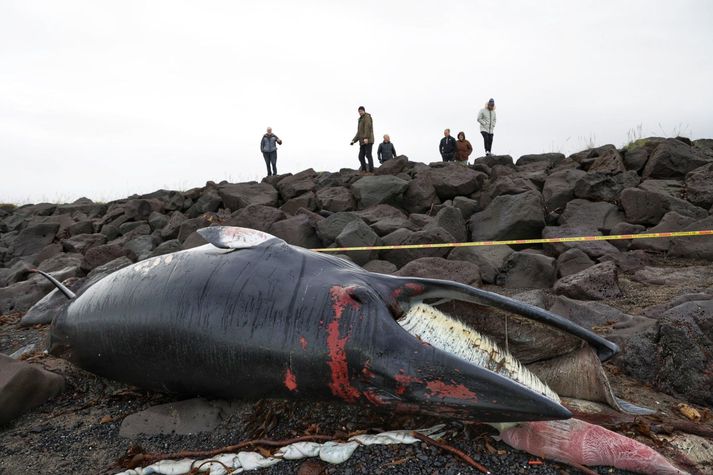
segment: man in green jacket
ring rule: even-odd
[[[374,141],[373,123],[371,115],[365,111],[365,107],[361,106],[358,109],[359,116],[357,133],[352,140],[350,146],[359,141],[360,148],[359,153],[359,160],[361,165],[360,170],[362,171],[372,173],[374,168],[373,163],[372,152]],[[365,161],[365,156],[368,161],[368,165]]]

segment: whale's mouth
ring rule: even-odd
[[[488,370],[511,381],[515,382],[556,403],[560,403],[560,398],[548,385],[543,382],[508,351],[502,348],[494,341],[463,322],[425,303],[419,303],[408,308],[408,312],[396,321],[407,332],[418,339],[436,348],[475,366]]]

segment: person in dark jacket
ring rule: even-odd
[[[383,136],[383,142],[379,146],[377,150],[377,156],[380,163],[383,164],[384,162],[396,157],[395,146],[390,142],[390,138],[388,134]]]
[[[442,161],[447,162],[453,161],[455,159],[456,149],[456,141],[450,134],[450,129],[444,129],[444,138],[440,140],[439,149],[440,153],[442,157]]]
[[[360,170],[369,173],[373,172],[373,160],[372,153],[374,141],[373,122],[371,115],[365,111],[365,107],[361,106],[357,109],[360,116],[358,123],[358,129],[356,134],[352,140],[350,146],[357,142],[360,144],[359,156],[360,166],[361,164]],[[365,161],[365,157],[368,161],[368,166]]]
[[[277,175],[276,167],[277,153],[277,144],[282,144],[282,140],[272,133],[271,127],[268,127],[264,136],[262,137],[260,146],[267,168],[267,176]]]
[[[455,159],[457,163],[467,165],[467,161],[473,150],[471,143],[467,140],[466,140],[464,132],[460,131],[457,136]]]

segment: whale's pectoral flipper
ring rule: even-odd
[[[248,228],[224,226],[210,226],[196,231],[209,243],[219,248],[226,249],[241,249],[254,247],[272,239],[279,239],[274,236],[264,232]]]
[[[43,275],[47,279],[64,295],[70,300],[75,298],[76,296],[75,294],[51,275],[43,271],[36,269],[32,271]]]

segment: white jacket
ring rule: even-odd
[[[486,132],[492,134],[494,130],[496,123],[496,111],[494,110],[490,111],[487,107],[480,110],[477,120],[480,125],[480,132]]]

